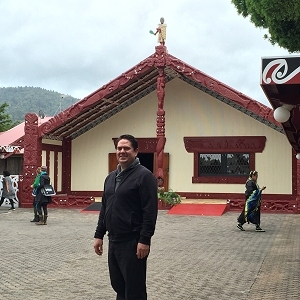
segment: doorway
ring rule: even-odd
[[[155,152],[153,153],[149,153],[139,152],[137,156],[140,160],[140,163],[148,169],[155,175],[157,171],[157,156]],[[164,153],[163,169],[164,179],[164,186],[166,191],[168,190],[169,172],[169,153]],[[109,153],[108,156],[108,173],[109,173],[116,169],[118,162],[115,153]]]
[[[153,173],[154,159],[154,153],[138,153],[137,157],[139,158],[141,165],[142,165],[148,169]]]

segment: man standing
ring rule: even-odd
[[[119,163],[116,170],[110,173],[107,177],[104,184],[104,190],[102,198],[102,205],[97,226],[94,237],[94,249],[97,255],[103,255],[103,236],[108,232],[109,243],[108,252],[108,261],[111,284],[117,295],[116,300],[147,300],[146,283],[146,263],[150,250],[150,242],[155,230],[155,226],[157,217],[157,182],[155,177],[148,169],[141,165],[137,157],[138,151],[138,142],[132,135],[121,135],[116,142],[116,156]]]

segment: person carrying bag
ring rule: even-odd
[[[55,193],[53,188],[50,184],[50,178],[47,172],[47,166],[42,166],[41,168],[41,172],[39,184],[37,188],[37,194],[35,198],[35,203],[36,207],[39,217],[39,222],[34,223],[37,225],[47,225],[47,221],[48,215],[47,205],[52,202],[50,190],[51,191]],[[48,194],[46,193],[49,192]]]

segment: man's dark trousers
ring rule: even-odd
[[[137,250],[137,239],[123,242],[109,242],[108,258],[108,262],[110,275],[111,284],[113,288],[117,294],[116,300],[147,300],[146,285],[146,267],[147,257],[142,259],[138,259],[136,254]]]

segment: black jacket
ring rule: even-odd
[[[245,184],[246,189],[245,194],[245,198],[246,200],[251,196],[253,192],[259,189],[259,187],[255,181],[251,179],[248,179],[246,182],[246,186]]]
[[[51,203],[51,197],[49,196],[44,196],[41,191],[41,190],[45,185],[50,184],[50,179],[49,175],[45,172],[42,172],[40,176],[39,186],[37,187],[37,191],[35,199],[35,203],[38,204]]]
[[[108,230],[108,236],[110,241],[128,241],[136,238],[141,243],[149,245],[151,238],[154,233],[157,216],[157,207],[158,203],[157,194],[157,182],[155,177],[149,170],[140,164],[130,166],[124,171],[116,189],[116,182],[117,170],[110,173],[106,179],[104,185],[104,190],[102,198],[102,204],[97,227],[94,237],[102,239]]]

